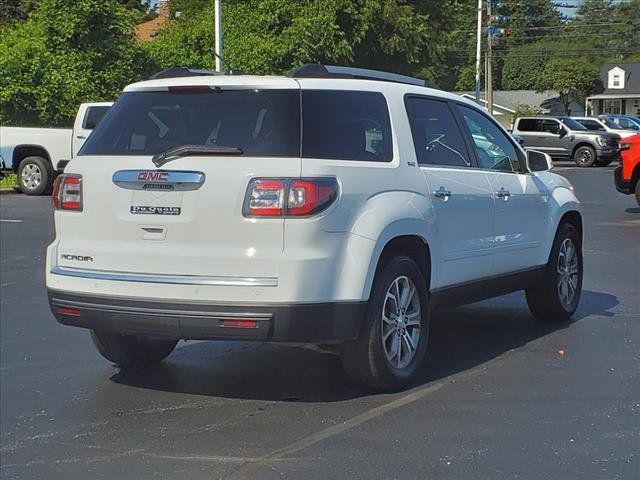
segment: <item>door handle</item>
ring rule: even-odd
[[[88,137],[84,135],[77,135],[76,138],[79,139],[85,139]]]
[[[448,190],[444,188],[446,187],[441,186],[438,190],[434,191],[433,194],[436,198],[439,198],[446,202],[450,198],[451,194],[452,193]]]
[[[510,197],[510,192],[503,187],[501,187],[501,189],[496,193],[496,197],[499,198],[500,198],[504,201],[508,201]]]

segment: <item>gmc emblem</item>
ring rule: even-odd
[[[160,171],[142,171],[138,173],[138,181],[167,181],[168,172]]]

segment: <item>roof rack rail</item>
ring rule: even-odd
[[[433,88],[438,88],[433,84],[425,80],[398,74],[376,70],[348,67],[317,64],[305,64],[291,71],[290,76],[294,78],[346,78],[368,80],[374,80],[400,83]]]
[[[191,69],[184,67],[174,67],[172,68],[166,69],[156,73],[150,77],[151,80],[156,79],[176,78],[180,77],[203,76],[213,75],[217,75],[217,73],[213,71],[207,70],[195,69]]]

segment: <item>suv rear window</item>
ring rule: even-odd
[[[256,156],[300,156],[300,107],[298,90],[218,90],[197,88],[192,91],[181,89],[174,92],[127,92],[122,95],[89,138],[80,152],[81,155],[153,155],[181,145],[199,145],[241,148],[245,155]]]
[[[173,92],[127,92],[120,97],[80,151],[80,155],[153,155],[181,145],[197,145],[240,148],[246,156],[306,157],[311,158],[386,162],[392,159],[391,127],[385,96],[376,92],[317,90],[229,90],[216,90],[198,87],[191,92],[181,88]]]
[[[319,90],[304,90],[302,94],[303,116],[303,157],[312,158],[389,162],[392,158],[391,126],[385,97],[380,92]]]

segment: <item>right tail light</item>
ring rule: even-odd
[[[75,174],[61,174],[56,179],[54,183],[52,197],[54,207],[58,210],[77,211],[82,211],[83,207],[82,196],[82,176]]]
[[[258,178],[251,181],[248,187],[243,210],[244,217],[304,217],[314,215],[328,208],[337,198],[339,189],[337,179],[330,177],[322,178],[294,179],[290,178],[280,179]]]

